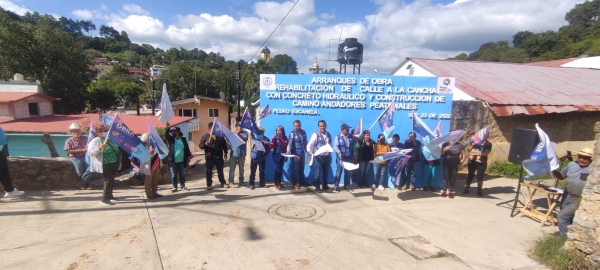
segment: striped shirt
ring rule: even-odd
[[[65,141],[65,144],[64,149],[67,153],[69,150],[79,150],[86,149],[87,147],[87,137],[82,136],[77,138],[75,137],[71,137]],[[80,157],[85,156],[85,152],[81,153],[75,154],[69,154],[69,156],[74,157],[72,156]]]

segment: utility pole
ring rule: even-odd
[[[241,83],[240,79],[241,63],[239,60],[238,65],[238,70],[236,75],[237,83],[237,103],[238,115],[236,121],[240,121],[241,117],[240,113],[240,95]]]
[[[151,99],[152,115],[153,117],[155,114],[155,82],[157,81],[153,80],[152,82],[153,82],[152,94]]]

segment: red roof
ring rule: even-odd
[[[566,58],[568,59],[563,59],[544,61],[534,62],[528,63],[524,63],[524,65],[538,66],[549,67],[560,67],[565,64],[576,60],[579,58]]]
[[[0,125],[5,132],[10,133],[42,133],[46,132],[53,133],[66,133],[71,123],[78,123],[81,127],[88,126],[89,121],[93,121],[99,125],[98,114],[82,114],[80,115],[57,115],[23,119],[11,120],[0,122]],[[152,124],[155,128],[160,127],[164,127],[164,125],[158,121],[159,116],[142,116],[121,114],[119,116],[128,127],[135,133],[139,135],[148,131],[147,126],[147,118],[149,117]],[[173,126],[178,125],[193,119],[193,117],[184,117],[176,116],[169,122]]]
[[[55,101],[62,100],[59,98],[54,98],[44,94],[35,92],[1,92],[0,95],[0,102],[2,103],[19,101],[33,96],[38,96],[46,99],[50,101]]]
[[[527,114],[532,115],[550,113],[561,113],[575,111],[600,111],[600,88],[597,87],[597,83],[600,79],[600,70],[572,68],[545,67],[508,63],[466,61],[407,58],[436,76],[456,77],[456,87],[473,97],[487,102],[498,116],[507,116],[517,114]],[[405,64],[402,63],[392,74]]]

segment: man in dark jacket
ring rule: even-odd
[[[171,181],[173,186],[172,191],[173,192],[177,191],[177,181],[178,175],[181,188],[181,190],[189,190],[185,185],[185,170],[188,165],[190,160],[191,154],[188,143],[185,137],[181,136],[183,135],[179,127],[170,127],[170,123],[167,123],[167,131],[165,134],[166,139],[169,144],[169,149],[168,160],[171,176]]]
[[[224,160],[227,159],[227,145],[226,141],[223,137],[219,137],[211,134],[213,124],[212,122],[208,124],[208,132],[202,136],[200,142],[199,147],[205,151],[206,165],[206,174],[207,188],[208,190],[212,189],[212,170],[216,165],[219,182],[221,183],[221,187],[224,187],[226,183],[223,171],[224,164]]]

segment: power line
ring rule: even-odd
[[[295,7],[300,0],[297,0],[293,5],[291,8],[276,27],[259,48],[248,62],[252,61],[257,54],[263,47],[275,32],[278,28],[288,16]],[[242,76],[241,81],[243,81],[243,79],[248,69],[249,65],[247,65]]]

